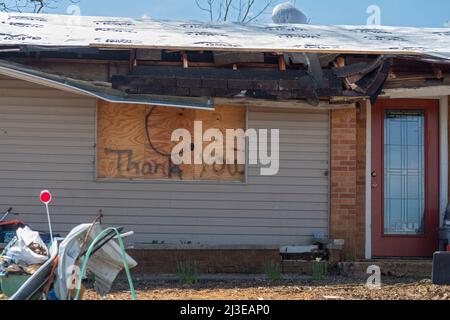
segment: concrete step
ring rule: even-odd
[[[338,264],[339,274],[346,276],[360,278],[367,278],[368,274],[367,271],[370,266],[379,266],[382,276],[399,277],[422,278],[430,278],[432,271],[432,260],[405,260],[378,259],[374,260],[368,260],[352,262],[341,262]]]
[[[340,262],[335,266],[329,266],[329,273],[336,274],[353,278],[366,279],[370,275],[366,272],[370,266],[379,266],[382,276],[397,277],[422,278],[430,278],[432,270],[432,260],[402,260],[378,259],[376,260],[367,260],[352,262]],[[312,271],[312,261],[300,260],[282,260],[282,272],[303,275],[311,275]]]

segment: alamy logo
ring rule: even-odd
[[[379,266],[375,265],[370,265],[367,269],[366,273],[370,275],[368,279],[367,278],[366,287],[369,289],[380,289],[381,287],[381,270]]]
[[[72,265],[68,267],[67,266],[65,277],[66,286],[69,290],[73,290],[77,288],[80,280],[80,276],[81,272],[80,268],[76,265]]]
[[[367,26],[381,26],[381,9],[379,6],[375,5],[371,5],[367,8],[366,13],[370,15],[369,16],[367,19]]]
[[[215,128],[211,128],[203,132],[203,125],[202,121],[194,121],[194,138],[189,130],[181,128],[174,130],[171,136],[171,140],[177,143],[172,150],[171,155],[172,162],[176,165],[188,164],[205,165],[221,165],[225,164],[232,165],[242,165],[246,164],[246,139],[248,142],[248,163],[251,165],[261,165],[260,174],[266,176],[276,175],[279,171],[279,129],[249,129],[245,131],[242,129],[225,129],[225,136],[220,129]]]
[[[66,8],[66,14],[69,15],[69,16],[66,21],[67,26],[72,27],[80,26],[81,24],[81,8],[78,6],[74,4],[70,5]]]

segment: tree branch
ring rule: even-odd
[[[224,16],[223,21],[227,21],[229,12],[230,12],[230,8],[233,2],[233,0],[225,0],[225,12]]]
[[[247,0],[247,3],[244,15],[242,19],[241,20],[242,23],[246,23],[245,22],[247,18],[250,13],[250,11],[253,6],[255,2],[255,0]]]
[[[249,23],[255,20],[263,14],[269,9],[269,7],[274,5],[274,4],[278,2],[275,0],[267,0],[266,3],[266,5],[257,13],[249,19],[247,20],[249,21],[243,21],[243,23]]]
[[[211,23],[214,19],[213,8],[215,0],[206,0],[206,6],[208,7],[204,7],[200,2],[200,0],[195,0],[195,2],[197,6],[199,9],[204,11],[208,13],[210,17],[210,19]]]
[[[254,21],[269,10],[271,6],[277,4],[280,0],[204,0],[194,0],[199,9],[208,13],[210,17],[210,21],[226,22],[231,20],[245,24]]]
[[[0,0],[0,12],[26,12],[41,13],[45,9],[55,9],[64,2],[73,3],[79,3],[80,0]]]
[[[35,2],[35,7],[34,12],[36,13],[40,13],[44,7],[45,6],[44,1],[45,0],[32,0],[30,1]]]

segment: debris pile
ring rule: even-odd
[[[124,245],[123,238],[133,234],[133,232],[121,234],[123,228],[116,228],[110,227],[105,229],[101,228],[101,219],[103,215],[99,214],[92,223],[79,225],[72,230],[67,237],[62,238],[58,235],[53,234],[48,206],[52,198],[50,192],[46,190],[41,193],[41,202],[45,204],[49,226],[50,234],[43,234],[32,230],[27,226],[17,228],[15,237],[7,244],[0,257],[0,280],[2,293],[11,300],[81,300],[85,290],[82,282],[92,276],[95,280],[95,291],[104,297],[109,291],[118,274],[124,269],[126,273],[133,299],[137,299],[129,270],[137,265],[136,261],[126,254]]]
[[[38,232],[31,230],[27,225],[23,228],[19,228],[16,233],[16,237],[13,238],[3,252],[0,258],[0,277],[5,277],[9,275],[33,275],[49,257],[49,250],[41,238]]]

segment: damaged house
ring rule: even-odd
[[[77,224],[90,221],[100,209],[105,214],[104,223],[124,226],[136,232],[133,245],[142,265],[153,272],[172,272],[180,260],[198,260],[205,270],[215,272],[252,272],[260,269],[263,262],[280,258],[280,249],[293,250],[320,242],[340,247],[340,259],[351,260],[378,257],[430,257],[438,248],[438,228],[442,223],[448,200],[448,99],[450,93],[450,31],[446,29],[429,29],[353,26],[276,25],[213,25],[204,23],[1,13],[0,21],[0,207],[14,206],[24,220],[35,228],[45,229],[46,221],[38,201],[39,190],[51,189],[55,198],[52,207],[53,224],[57,232],[64,234]],[[202,121],[203,129],[279,129],[279,169],[276,175],[260,175],[260,164],[175,165],[171,159],[171,133],[179,127],[193,133],[195,121]],[[244,151],[247,158],[254,146],[248,144]],[[195,141],[191,146],[194,152],[200,146]]]

